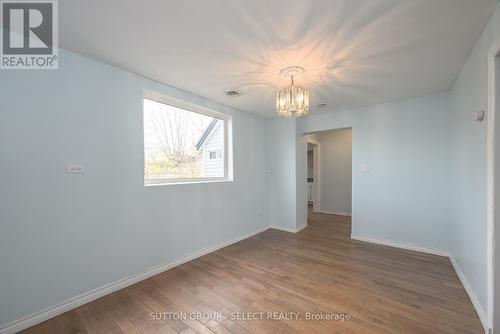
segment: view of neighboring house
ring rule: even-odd
[[[224,177],[224,163],[223,154],[224,140],[223,121],[219,119],[213,119],[201,136],[196,145],[197,150],[202,152],[202,175],[205,177]]]

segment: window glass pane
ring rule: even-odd
[[[144,128],[145,166],[144,175],[147,180],[224,177],[224,121],[220,119],[172,106],[144,98]]]

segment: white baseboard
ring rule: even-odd
[[[281,231],[293,233],[296,233],[296,229],[293,228],[283,227],[271,225],[270,228],[271,229],[279,230]]]
[[[272,225],[269,228],[278,230],[293,233],[297,233],[301,231],[302,230],[307,227],[307,222],[296,228],[291,228],[278,226]]]
[[[270,229],[267,225],[266,227],[242,236],[193,252],[186,256],[165,264],[159,265],[142,272],[92,290],[35,313],[19,319],[0,327],[0,334],[13,334],[33,326],[73,309],[97,299],[141,281],[151,277],[172,268],[195,259],[202,256],[243,240]]]
[[[399,242],[367,236],[361,235],[351,235],[351,239],[366,242],[388,246],[403,249],[420,252],[431,254],[435,255],[448,257],[449,253],[447,250],[439,249],[423,246],[416,245],[412,244]]]
[[[332,210],[328,210],[320,209],[316,212],[318,213],[325,214],[335,215],[344,216],[351,216],[351,213],[349,212],[344,212]],[[313,211],[314,213],[314,210]]]
[[[140,273],[128,277],[115,282],[74,297],[58,304],[12,322],[0,327],[0,334],[13,334],[33,326],[70,310],[141,281],[151,277],[167,270],[243,240],[265,231],[270,228],[293,233],[297,233],[307,227],[307,222],[302,225],[294,229],[275,226],[266,227],[250,233],[194,252],[186,256],[169,263],[160,265]],[[486,315],[466,278],[454,256],[447,251],[443,250],[419,246],[359,235],[352,235],[351,239],[393,247],[422,252],[437,255],[449,257],[452,264],[474,307],[487,334],[488,328]]]
[[[414,245],[382,239],[367,236],[357,235],[352,235],[350,239],[361,241],[377,244],[393,247],[441,256],[445,256],[449,258],[457,275],[468,295],[475,309],[482,324],[486,334],[489,333],[487,317],[478,299],[455,258],[450,252],[446,250]]]
[[[483,309],[473,290],[463,272],[457,261],[454,256],[450,252],[449,257],[455,271],[467,293],[477,313],[482,324],[486,334],[490,333],[489,332],[489,327],[486,314]]]
[[[298,227],[297,226],[296,232],[297,230],[297,233],[301,231],[307,227],[308,226],[308,222],[306,221],[305,223]]]

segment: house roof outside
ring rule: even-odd
[[[209,124],[201,136],[198,140],[196,145],[196,149],[199,150],[202,148],[210,134],[219,120],[215,118],[209,123]]]

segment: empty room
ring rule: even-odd
[[[0,0],[0,334],[212,333],[235,334],[335,333],[444,334],[469,333],[500,334],[500,246],[500,194],[500,36],[500,5],[498,0],[185,0]]]

